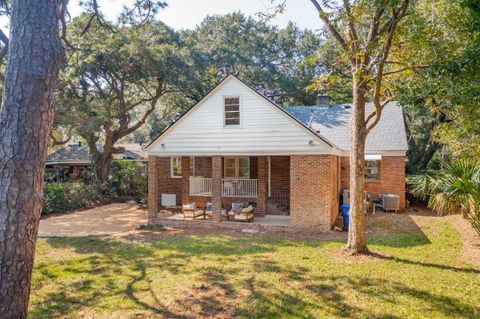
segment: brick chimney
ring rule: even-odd
[[[330,105],[330,97],[327,95],[317,95],[316,98],[316,106],[322,107],[326,107]]]

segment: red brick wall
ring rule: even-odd
[[[365,190],[372,196],[376,196],[379,194],[391,193],[400,195],[400,207],[405,208],[405,156],[383,156],[380,162],[380,180],[372,181],[369,180],[365,182]],[[348,189],[350,182],[350,170],[349,157],[341,157],[341,189]]]
[[[157,163],[156,167],[157,171],[157,180],[158,200],[161,200],[161,193],[170,194],[176,194],[177,205],[181,205],[182,187],[182,178],[172,178],[170,169],[170,157],[157,157]],[[151,170],[149,166],[149,182],[152,177]]]
[[[329,231],[331,227],[333,216],[337,214],[338,208],[337,184],[336,180],[337,162],[337,156],[333,155],[296,155],[290,157],[290,213],[292,226],[298,227],[315,231]]]
[[[271,173],[271,197],[279,196],[284,197],[289,197],[290,193],[290,156],[272,156],[271,159],[270,169]]]

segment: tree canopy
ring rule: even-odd
[[[160,98],[169,92],[176,90],[176,84],[183,69],[187,68],[181,58],[180,40],[177,34],[163,23],[150,21],[134,27],[122,25],[101,26],[94,21],[85,35],[78,36],[89,17],[85,15],[76,19],[69,25],[70,41],[73,47],[68,51],[68,60],[63,69],[57,90],[57,99],[56,126],[65,128],[72,134],[82,137],[88,144],[91,157],[96,169],[98,178],[102,181],[107,181],[110,163],[114,154],[123,152],[122,148],[115,147],[115,144],[141,127],[155,109]],[[98,147],[99,142],[103,147]]]

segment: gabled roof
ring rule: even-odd
[[[164,139],[163,135],[171,130],[180,122],[190,114],[219,89],[227,80],[232,78],[240,82],[251,91],[276,109],[280,111],[303,131],[323,142],[337,152],[341,151],[348,152],[350,149],[350,129],[349,122],[352,111],[352,104],[332,105],[323,107],[315,106],[294,106],[282,107],[278,105],[235,76],[229,74],[218,83],[199,101],[195,104],[163,130],[161,134],[147,145],[146,150],[149,150],[161,140]],[[404,122],[402,109],[397,102],[390,102],[384,109],[381,119],[374,129],[370,132],[366,142],[366,152],[372,152],[393,151],[404,152],[408,150],[408,144],[406,138],[406,131]],[[373,106],[370,102],[366,104],[366,113],[369,113]]]
[[[91,163],[88,146],[86,145],[73,144],[64,147],[54,152],[48,156],[47,160],[47,164],[58,163],[80,163],[89,164]],[[140,144],[117,144],[116,147],[122,147],[126,150],[121,154],[124,159],[141,160],[146,160],[147,155]],[[103,145],[97,145],[97,149],[102,152],[103,150]]]
[[[352,112],[352,104],[343,104],[341,105],[332,105],[324,107],[312,106],[293,106],[285,107],[285,110],[317,133],[322,135],[336,145],[342,150],[347,151],[350,149],[350,127],[349,122]],[[402,109],[398,102],[391,102],[384,107],[380,121],[370,133],[367,138],[366,145],[366,151],[404,151],[408,150],[408,146]],[[373,103],[367,103],[366,110],[367,115],[373,108]]]
[[[299,120],[283,108],[267,97],[260,93],[256,90],[233,74],[229,74],[219,81],[206,95],[173,121],[154,139],[144,148],[147,150],[151,147],[167,132],[177,123],[181,121],[184,117],[188,116],[195,108],[207,99],[224,83],[229,79],[233,78],[240,82],[247,87],[254,93],[279,110],[286,116],[294,122],[299,125],[310,134],[315,137],[321,140],[331,147],[336,148],[336,146],[330,141],[320,134],[315,133],[313,130],[306,126]]]

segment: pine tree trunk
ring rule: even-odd
[[[366,132],[365,119],[365,98],[366,90],[365,85],[360,82],[358,75],[354,75],[353,92],[353,103],[351,121],[350,119],[351,135],[350,168],[350,221],[348,237],[348,241],[345,249],[353,253],[368,253],[368,250],[365,233],[365,214],[364,191],[365,149]]]
[[[47,153],[47,143],[53,119],[54,92],[59,69],[63,58],[63,48],[59,35],[60,0],[12,0],[12,7],[10,45],[8,63],[6,70],[3,101],[0,117],[0,319],[26,318],[30,288],[30,283],[36,239],[42,202],[42,191],[44,171]]]

